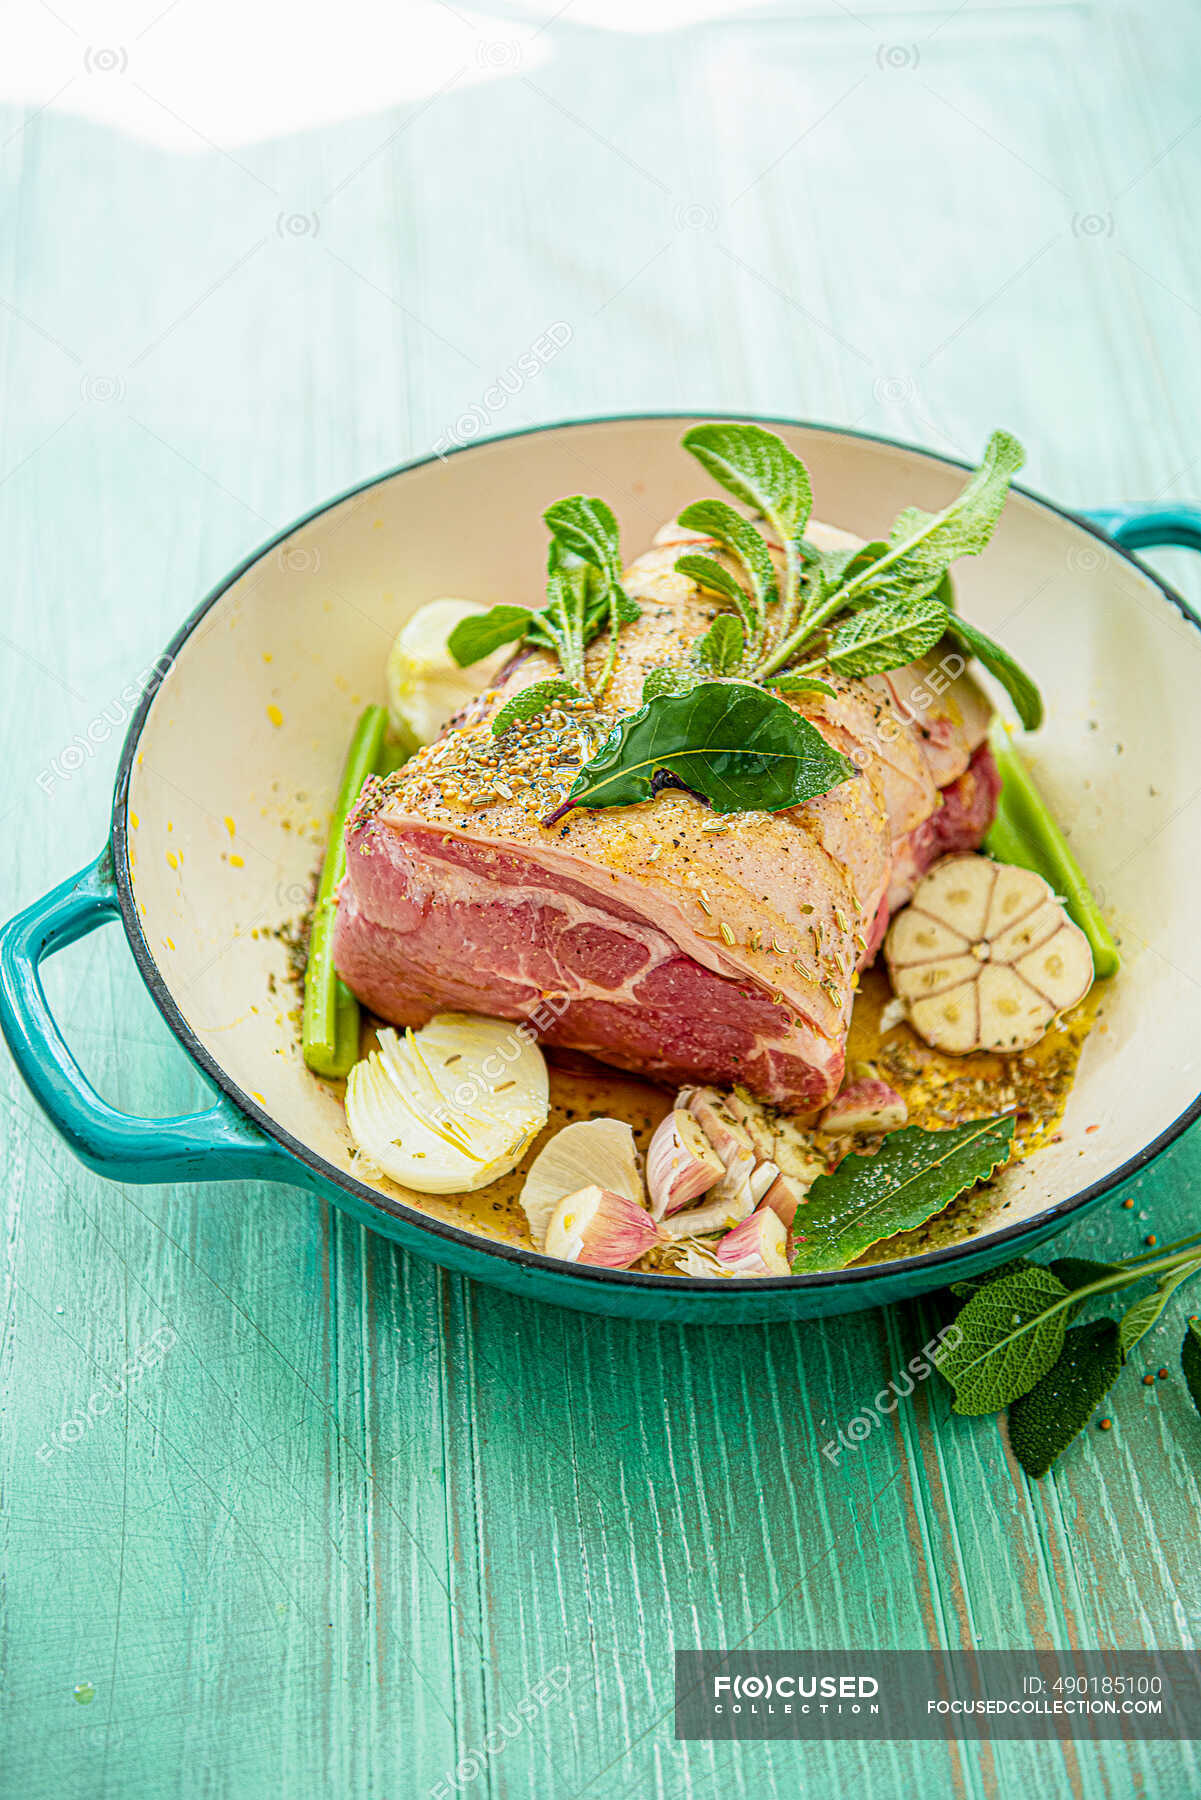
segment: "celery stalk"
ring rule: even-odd
[[[1070,916],[1087,936],[1092,952],[1096,977],[1102,979],[1112,976],[1121,964],[1116,944],[1070,848],[1037,789],[1024,762],[1010,744],[1002,727],[992,733],[992,749],[1003,784],[995,819],[985,839],[984,848],[999,861],[1027,868],[1043,876],[1066,904]]]
[[[343,835],[346,819],[365,781],[381,761],[387,714],[382,706],[368,706],[361,715],[352,738],[330,824],[328,841],[313,914],[306,971],[302,1027],[302,1051],[307,1067],[327,1078],[345,1077],[358,1057],[359,1007],[354,997],[336,975],[332,955],[337,890],[346,869]]]

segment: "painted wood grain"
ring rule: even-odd
[[[1087,1434],[1043,1485],[1024,1481],[993,1422],[956,1418],[934,1382],[835,1469],[821,1448],[938,1325],[937,1301],[854,1318],[740,1331],[625,1325],[530,1305],[439,1273],[281,1185],[122,1190],[74,1165],[5,1063],[0,1090],[4,1151],[2,1790],[30,1800],[346,1795],[405,1800],[456,1780],[469,1795],[763,1800],[849,1787],[866,1796],[1191,1795],[1201,1784],[1193,1746],[693,1745],[672,1738],[672,1652],[702,1645],[1196,1645],[1201,1619],[1196,1533],[1200,1430],[1179,1385],[1137,1380],[1176,1355],[1187,1293],[1144,1343],[1113,1402],[1114,1431]],[[201,592],[256,542],[328,493],[446,437],[592,411],[689,407],[796,412],[973,455],[998,422],[1029,444],[1031,485],[1078,504],[1201,493],[1198,245],[1197,14],[1188,6],[846,7],[814,0],[631,34],[590,6],[506,6],[461,27],[467,69],[436,98],[260,141],[177,152],[88,120],[72,100],[0,113],[0,539],[5,547],[2,899],[6,913],[90,857],[103,839],[126,685],[144,671]],[[194,1106],[202,1091],[109,931],[50,969],[51,995],[86,1068],[117,1103],[154,1113]],[[1201,1154],[1194,1137],[1062,1243],[1101,1256],[1190,1230]],[[568,348],[498,410],[483,395],[552,321],[571,325]],[[184,5],[159,27],[186,49],[205,19]]]

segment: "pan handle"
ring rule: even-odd
[[[19,1070],[38,1104],[78,1158],[95,1171],[114,1179],[135,1182],[206,1181],[258,1176],[289,1180],[285,1165],[291,1161],[222,1093],[208,1110],[176,1117],[147,1119],[121,1113],[97,1094],[70,1051],[49,1008],[40,975],[40,962],[120,914],[108,848],[96,860],[0,927],[0,1026]]]
[[[1201,551],[1201,508],[1185,504],[1169,505],[1145,503],[1116,507],[1089,509],[1082,515],[1088,522],[1098,527],[1127,551],[1159,547],[1183,547]]]

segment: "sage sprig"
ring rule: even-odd
[[[501,707],[491,725],[495,735],[568,697],[587,697],[599,705],[613,674],[620,628],[640,617],[641,608],[622,588],[619,532],[616,517],[604,500],[577,495],[554,502],[542,516],[550,531],[545,607],[538,611],[501,605],[457,624],[447,639],[448,649],[460,666],[468,666],[507,642],[525,641],[556,653],[564,678],[537,683]],[[599,669],[590,678],[585,661],[586,647],[607,627],[610,636],[606,656]]]
[[[1162,1251],[1107,1265],[1068,1257],[1045,1267],[1019,1259],[952,1289],[966,1302],[933,1360],[955,1391],[954,1411],[978,1415],[1008,1409],[1010,1442],[1020,1464],[1033,1478],[1040,1478],[1085,1426],[1134,1348],[1157,1321],[1177,1288],[1201,1271],[1201,1238],[1198,1234]],[[1108,1316],[1070,1330],[1071,1321],[1089,1304],[1154,1278],[1154,1289],[1135,1298],[1117,1321]],[[1182,1351],[1182,1364],[1191,1396],[1201,1412],[1201,1336],[1192,1323]]]
[[[742,673],[763,682],[787,668],[809,674],[824,667],[856,678],[900,667],[928,651],[948,632],[1008,689],[1024,725],[1033,729],[1041,720],[1041,701],[1034,683],[999,645],[955,615],[948,571],[958,557],[979,554],[992,538],[1013,477],[1025,458],[1020,443],[1005,431],[992,434],[981,463],[959,495],[938,514],[910,508],[900,513],[889,536],[852,551],[822,552],[803,537],[812,506],[811,482],[802,462],[775,436],[755,425],[733,423],[695,427],[682,441],[713,478],[767,521],[783,549],[784,575],[778,592],[768,545],[752,524],[722,500],[699,501],[679,514],[680,523],[713,539],[737,567],[738,576],[703,550],[684,552],[675,569],[735,608],[745,625]]]

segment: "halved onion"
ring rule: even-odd
[[[516,1167],[549,1115],[546,1061],[531,1036],[509,1022],[456,1013],[441,1013],[418,1031],[381,1030],[378,1049],[353,1067],[347,1080],[346,1115],[352,1136],[361,1153],[394,1180],[420,1193],[475,1192]]]

